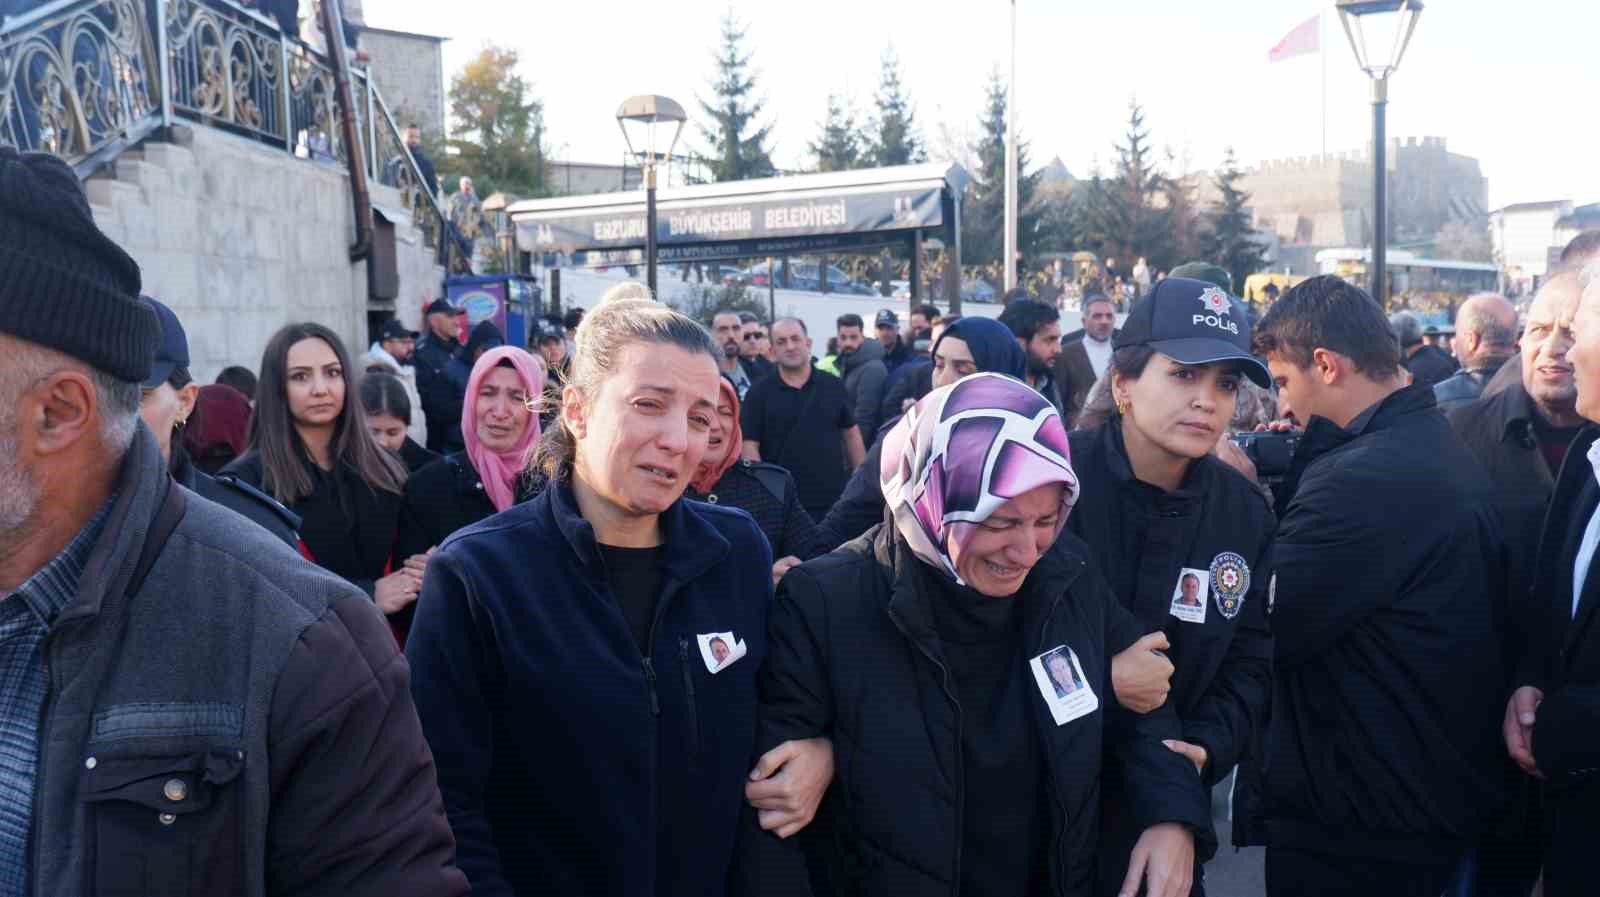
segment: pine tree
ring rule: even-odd
[[[1085,207],[1085,242],[1106,258],[1116,258],[1122,267],[1130,266],[1135,258],[1144,257],[1152,268],[1169,269],[1178,261],[1171,194],[1172,184],[1154,158],[1142,108],[1133,100],[1123,144],[1116,145],[1117,169],[1111,177],[1101,177],[1098,172],[1091,181]]]
[[[826,117],[821,125],[821,132],[817,141],[809,144],[809,150],[817,158],[817,171],[822,172],[852,170],[863,166],[863,150],[854,115],[845,98],[835,94],[829,94]]]
[[[871,125],[872,131],[866,155],[872,166],[889,166],[925,162],[927,157],[925,144],[915,125],[913,104],[903,85],[896,55],[890,46],[882,58],[879,90],[876,97],[877,110]]]
[[[1000,262],[1004,251],[1007,88],[997,71],[992,73],[987,89],[987,104],[979,122],[981,136],[975,150],[979,160],[979,169],[962,211],[962,252],[964,260],[976,264],[993,266],[1003,274]],[[1026,257],[1036,246],[1041,209],[1034,199],[1039,173],[1026,174],[1026,144],[1018,137],[1018,248]]]
[[[1244,177],[1231,146],[1226,152],[1223,166],[1213,178],[1219,197],[1207,212],[1208,227],[1202,237],[1202,251],[1208,259],[1229,271],[1237,291],[1243,292],[1245,277],[1264,268],[1265,247],[1255,239],[1250,214],[1247,208],[1250,196],[1240,188],[1239,181]]]
[[[709,147],[705,155],[713,179],[717,181],[739,180],[773,175],[775,171],[767,144],[772,126],[756,127],[756,119],[761,112],[760,101],[756,99],[754,77],[748,70],[751,55],[743,48],[746,32],[730,11],[722,21],[721,43],[716,58],[717,73],[711,85],[715,102],[699,101],[709,121],[699,126]]]

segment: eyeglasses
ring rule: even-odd
[[[743,335],[742,340],[748,342],[761,340],[767,338],[767,333],[753,332],[752,333]]]

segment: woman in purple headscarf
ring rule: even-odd
[[[1191,763],[1162,745],[1181,733],[1172,713],[1124,714],[1109,691],[1109,658],[1138,639],[1142,627],[1117,603],[1079,540],[1062,530],[1079,490],[1060,417],[1046,399],[1013,378],[979,373],[928,394],[885,437],[880,474],[890,518],[840,550],[791,570],[780,584],[771,618],[769,654],[760,677],[759,749],[793,738],[831,737],[837,773],[815,823],[801,838],[782,841],[746,825],[739,879],[747,893],[1007,897],[1092,894],[1094,887],[1102,765],[1133,783],[1130,809],[1147,831],[1126,872],[1125,892],[1180,897],[1188,893],[1198,833],[1209,831],[1209,800]]]

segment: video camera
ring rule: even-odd
[[[1231,440],[1242,449],[1255,466],[1259,477],[1268,482],[1280,480],[1288,474],[1293,457],[1301,436],[1298,431],[1283,432],[1247,432],[1235,434]]]

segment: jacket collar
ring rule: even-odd
[[[100,536],[91,552],[75,598],[66,606],[58,619],[58,625],[72,620],[97,616],[106,603],[114,603],[118,592],[131,579],[134,560],[142,550],[154,519],[166,494],[169,475],[154,437],[141,420],[129,449],[124,455],[114,490],[116,497]]]
[[[870,551],[879,564],[880,575],[893,576],[886,611],[905,634],[942,665],[945,661],[927,592],[920,584],[922,575],[944,575],[937,571],[919,570],[914,565],[924,565],[899,538],[891,519],[868,533],[871,542]],[[1071,586],[1086,564],[1081,544],[1064,529],[1061,534],[1031,570],[1019,592],[1007,600],[1023,601],[1025,644],[1031,644],[1042,629],[1059,594]]]
[[[1112,479],[1124,489],[1149,490],[1152,495],[1181,499],[1197,499],[1205,493],[1203,477],[1207,466],[1204,458],[1191,462],[1178,489],[1170,495],[1158,487],[1138,479],[1132,470],[1120,424],[1115,415],[1100,427],[1100,449],[1104,454],[1107,467]]]
[[[1521,382],[1517,380],[1506,385],[1505,389],[1487,399],[1498,427],[1501,443],[1516,439],[1521,441],[1530,436],[1539,412]]]
[[[1395,391],[1360,413],[1346,427],[1340,427],[1328,419],[1318,416],[1312,418],[1307,426],[1303,445],[1309,445],[1314,453],[1330,450],[1369,433],[1391,428],[1401,417],[1437,408],[1437,404],[1431,387],[1414,384]]]
[[[664,554],[664,568],[670,580],[681,583],[690,582],[723,561],[731,552],[731,546],[725,537],[701,515],[691,502],[680,497],[660,517],[664,545],[670,547]],[[549,514],[583,567],[596,572],[602,570],[602,561],[592,525],[580,514],[570,481],[565,479],[542,491],[537,499]]]

